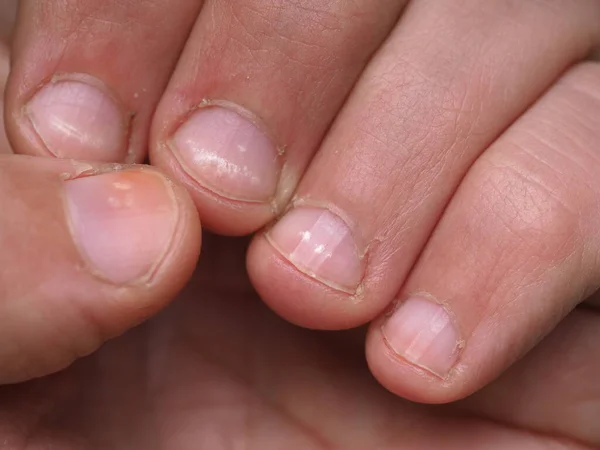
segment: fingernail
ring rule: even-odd
[[[364,264],[350,230],[343,220],[328,210],[318,208],[298,207],[287,213],[267,234],[267,238],[278,251],[299,270],[307,275],[316,279],[333,288],[349,293],[355,293],[364,275]]]
[[[99,274],[114,284],[128,284],[150,276],[167,251],[176,226],[178,209],[171,188],[160,175],[139,171],[114,172],[67,181],[65,183],[67,206],[75,241],[84,257]]]
[[[277,148],[259,128],[247,118],[228,108],[215,106],[200,108],[177,130],[170,143],[172,150],[186,172],[201,185],[217,194],[230,199],[254,202],[268,202],[275,196],[280,170]]]
[[[459,336],[449,314],[443,306],[432,300],[417,296],[409,297],[387,320],[382,329],[384,337],[391,349],[399,356],[441,378],[446,378],[458,359],[460,344]]]
[[[35,131],[49,152],[57,157],[110,162],[119,162],[125,160],[127,149],[127,120],[114,99],[113,99],[100,88],[86,81],[66,80],[53,80],[38,91],[25,107],[25,111]]]

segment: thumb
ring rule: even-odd
[[[62,369],[74,360],[95,350],[105,340],[121,333],[160,310],[182,287],[193,271],[200,250],[200,224],[194,207],[184,191],[171,183],[158,172],[144,166],[94,166],[70,161],[9,155],[0,156],[0,383],[18,382]]]

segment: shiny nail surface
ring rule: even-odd
[[[252,121],[232,109],[217,106],[199,108],[175,133],[170,143],[171,149],[185,171],[202,186],[225,198],[253,202],[269,202],[274,198],[280,174],[280,161],[276,146]]]

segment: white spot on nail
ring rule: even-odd
[[[325,245],[321,244],[316,246],[314,251],[318,254],[323,254],[325,250]]]

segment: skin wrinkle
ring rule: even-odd
[[[183,338],[195,355],[204,360],[219,367],[233,377],[237,382],[246,386],[266,404],[270,408],[280,413],[302,431],[310,435],[321,448],[326,449],[334,448],[323,435],[317,432],[313,424],[307,424],[296,417],[291,409],[272,398],[267,397],[259,387],[257,380],[261,378],[258,374],[240,372],[239,368],[234,367],[232,364],[227,362],[227,358],[222,358],[218,356],[218,352],[210,351],[207,347],[201,350],[196,348],[197,337],[194,336],[189,328],[185,326]],[[243,369],[254,368],[253,372],[261,368],[261,364],[256,364],[252,361],[259,359],[262,352],[261,347],[255,347],[245,352],[245,356],[250,360],[242,363]],[[249,327],[246,333],[253,334],[254,322],[257,317],[249,317]],[[259,300],[253,299],[254,303]],[[252,342],[252,340],[247,340],[247,342]]]
[[[558,275],[562,275],[561,270],[556,267],[538,270],[534,265],[527,273],[524,269],[520,274],[518,268],[513,268],[507,278],[518,281],[525,279],[529,275],[534,279],[522,284],[517,292],[511,293],[511,283],[507,281],[501,281],[489,298],[495,297],[497,292],[510,292],[512,296],[505,302],[490,302],[485,314],[491,318],[485,321],[493,320],[498,323],[497,331],[503,334],[502,330],[506,328],[506,323],[519,323],[532,332],[517,344],[524,349],[532,348],[542,340],[550,331],[548,327],[548,323],[556,323],[564,316],[563,311],[555,310],[553,314],[549,314],[541,320],[532,313],[536,310],[536,305],[530,305],[527,301],[530,290],[543,285],[543,277],[556,269]],[[513,358],[508,360],[506,364],[513,364],[517,355],[508,354]],[[528,267],[524,262],[523,267]],[[533,275],[534,271],[539,273]]]
[[[519,221],[527,231],[534,229],[540,232],[548,232],[550,224],[555,225],[555,217],[559,217],[561,222],[571,224],[569,232],[558,233],[563,236],[572,236],[574,225],[578,223],[577,216],[568,203],[559,196],[558,192],[553,190],[535,172],[524,173],[511,165],[504,165],[500,168],[496,165],[499,175],[488,177],[487,185],[497,193],[497,198],[511,203],[511,209],[514,213],[510,218],[511,223],[520,216],[523,220]],[[529,219],[518,213],[525,210],[529,217],[531,208],[524,208],[518,203],[512,201],[513,195],[506,196],[506,191],[514,195],[516,188],[531,200],[526,203],[530,206],[537,206],[545,203],[550,205],[540,210]],[[535,221],[543,224],[532,228],[531,224],[537,217],[547,213],[559,207],[561,213],[552,212],[550,220],[539,219]],[[502,209],[502,214],[496,213],[496,220],[506,220],[506,211]],[[573,217],[565,222],[564,217]],[[518,184],[509,180],[519,180]],[[545,200],[539,199],[540,194]],[[532,237],[527,236],[526,242]],[[500,180],[495,182],[492,180]]]
[[[194,337],[187,333],[182,337],[189,342],[188,347],[195,352],[196,356],[204,361],[219,367],[237,381],[237,383],[244,385],[262,400],[267,407],[280,414],[301,431],[312,438],[317,445],[324,450],[328,450],[334,448],[325,437],[321,435],[313,424],[307,424],[294,415],[292,411],[284,405],[280,404],[265,396],[258,388],[257,384],[221,359],[213,355],[209,355],[207,351],[201,352],[195,351]]]
[[[408,158],[415,159],[415,166],[421,170],[425,167],[428,170],[439,173],[438,164],[443,168],[446,163],[445,160],[458,142],[453,136],[461,135],[456,132],[445,131],[445,127],[441,130],[444,134],[448,133],[448,140],[453,139],[453,144],[447,146],[447,150],[436,153],[418,150],[424,147],[431,145],[431,141],[440,140],[441,138],[436,139],[436,134],[433,134],[430,126],[419,128],[425,130],[421,136],[411,137],[411,134],[406,132],[402,134],[405,140],[401,145],[411,148],[411,152],[404,152]],[[440,119],[441,123],[448,123],[446,116],[451,112],[456,117],[455,122],[457,124],[462,110],[458,109],[456,110],[447,110],[434,115],[437,117],[444,117],[444,119]],[[414,173],[414,170],[407,169],[408,163],[406,160],[400,160],[396,163],[408,173]],[[407,116],[411,118],[411,123],[414,123],[414,119],[420,116],[419,114],[409,114],[396,118],[402,122]],[[436,98],[428,88],[427,92],[418,98]],[[394,111],[399,110],[395,105],[385,110]],[[372,103],[373,107],[381,107],[380,102]],[[391,149],[397,147],[399,143],[394,143],[395,145],[386,146]],[[405,86],[411,86],[415,83],[405,82]],[[422,159],[424,156],[429,157],[429,162]],[[440,162],[433,162],[434,159],[440,159]],[[431,108],[425,109],[431,112]],[[386,91],[385,87],[382,92]],[[398,89],[402,90],[402,86]],[[383,126],[378,128],[383,129]]]
[[[573,390],[579,391],[579,386],[571,382],[578,374],[579,367],[584,368],[585,364],[572,358],[573,352],[569,351],[567,342],[575,335],[580,335],[584,332],[579,326],[570,327],[568,332],[559,336],[550,336],[553,346],[543,351],[541,355],[534,349],[534,359],[539,360],[550,352],[556,352],[565,364],[565,370],[547,370],[546,380],[553,380],[560,379],[560,382],[569,387],[571,394],[569,402],[559,402],[561,412],[568,405],[578,406],[580,396],[574,395]],[[528,420],[527,414],[529,407],[528,403],[534,398],[538,398],[540,394],[537,386],[532,386],[531,390],[524,392],[523,409],[516,408],[513,412],[502,407],[502,402],[498,402],[499,410],[494,411],[496,417],[502,418],[506,421],[514,420],[519,421]],[[546,430],[561,433],[564,428],[569,426],[569,422],[577,424],[573,414],[565,414],[565,421],[560,421],[549,427],[542,427]],[[516,378],[535,381],[538,376],[518,369],[509,377],[512,381]],[[497,399],[498,390],[487,401],[483,409],[492,412]],[[572,314],[582,317],[588,317],[590,321],[592,317],[585,314],[580,309]],[[475,394],[474,399],[481,398],[481,394]],[[548,363],[548,368],[552,369],[552,365]],[[589,347],[590,340],[585,346]],[[585,340],[584,336],[579,337]],[[593,427],[587,430],[592,431]],[[544,397],[543,402],[547,402]]]
[[[513,272],[519,274],[523,273],[523,269],[519,266],[513,268]],[[512,227],[511,221],[507,221],[510,223],[506,225],[510,230]],[[557,311],[554,315],[557,319],[560,314],[560,311]],[[523,178],[529,183],[533,180],[527,178]],[[510,301],[507,305],[503,305],[508,309],[509,305],[510,307],[511,302]],[[513,207],[512,209],[516,211],[520,210],[520,208]],[[515,172],[521,177],[523,177],[523,174],[519,172]],[[511,166],[506,166],[510,169],[514,171],[515,169]],[[499,195],[504,191],[502,189],[498,191]],[[522,242],[528,242],[528,239],[523,239]],[[497,259],[506,259],[501,256]],[[500,218],[502,218],[504,214],[500,214]],[[537,184],[538,189],[541,185]],[[571,245],[567,247],[572,247]],[[492,317],[496,316],[494,314]],[[527,195],[527,191],[525,194]],[[567,307],[565,304],[565,308]],[[560,246],[559,249],[560,251]],[[539,275],[538,278],[539,280]]]
[[[585,149],[589,146],[583,142],[588,138],[581,133],[577,135],[571,135],[562,129],[560,121],[550,119],[557,119],[549,116],[548,120],[539,121],[540,129],[532,131],[522,130],[522,134],[529,134],[533,141],[543,145],[554,153],[559,154],[579,165],[579,169],[585,172],[590,170],[585,164],[581,164],[573,158],[573,153],[563,149],[565,143],[568,143],[568,147],[575,147]],[[571,120],[579,127],[588,132],[592,137],[594,130],[583,118],[578,118],[580,111],[574,110],[568,102],[564,102],[562,113],[572,113]],[[565,139],[558,142],[558,139],[550,141],[544,136],[544,130],[551,130],[560,138]],[[587,156],[593,159],[597,163],[599,160],[597,153],[592,150],[584,151]],[[538,159],[544,155],[537,155]]]
[[[248,385],[257,393],[260,394],[261,390],[257,389],[257,385],[241,374],[231,366],[227,364],[224,360],[218,358],[213,360],[213,357],[209,357],[205,352],[197,355],[201,358],[208,358],[209,360],[214,362],[228,371],[232,371],[236,379],[240,380],[240,375],[244,381],[244,384],[249,383]],[[287,407],[283,406],[289,419],[295,421],[293,412]],[[261,394],[261,398],[267,403],[272,404],[270,399]],[[518,427],[507,425],[510,429],[519,430]],[[316,423],[308,425],[309,429],[316,427]],[[333,443],[328,446],[323,448],[336,448]],[[492,419],[487,419],[492,423],[497,423]],[[283,405],[274,405],[281,409]],[[191,338],[190,342],[194,342],[190,335],[187,339]],[[396,433],[402,434],[401,429]],[[521,430],[523,432],[529,433],[529,431]],[[389,437],[390,441],[394,438]],[[390,418],[391,422],[395,422]],[[539,436],[543,436],[542,432]],[[248,366],[248,363],[243,365]],[[250,365],[254,367],[254,364]],[[308,424],[304,424],[305,427]],[[410,426],[407,423],[406,426]],[[380,444],[383,441],[379,441]],[[397,439],[397,434],[395,436]]]
[[[523,279],[523,274],[527,274],[528,261],[524,261],[518,265],[512,265],[506,269],[502,268],[499,272],[495,269],[501,267],[501,261],[511,261],[515,258],[505,254],[507,248],[514,247],[518,249],[518,252],[512,252],[513,256],[529,252],[523,252],[522,245],[503,245],[498,255],[495,251],[494,264],[487,271],[490,277],[494,274],[497,274],[492,278],[484,282],[478,287],[478,291],[487,292],[486,297],[491,299],[497,296],[496,292],[504,289],[508,286],[519,284],[514,282],[514,274]],[[496,223],[502,223],[512,236],[514,236],[523,244],[531,246],[531,236],[523,236],[522,231],[515,231],[513,225],[514,218],[506,221],[504,208],[499,214],[495,208],[490,208],[475,210],[473,217],[487,217],[491,212],[496,219]],[[485,302],[488,306],[478,315],[480,318],[488,315],[493,317],[497,315],[497,308],[508,309],[511,303],[498,305],[497,302],[490,302]],[[496,184],[489,182],[494,177],[490,177],[486,183],[498,194],[492,197],[496,199],[487,203],[494,204],[500,199],[506,200],[512,198],[505,195],[505,189],[498,188]],[[520,211],[520,207],[517,204],[510,209],[516,212]],[[482,189],[482,196],[489,196],[487,189]],[[548,239],[536,238],[534,241],[546,242]],[[525,228],[530,232],[531,228],[528,224]],[[572,252],[573,243],[568,246]],[[481,226],[475,226],[475,230],[481,228]],[[499,295],[500,299],[505,296]],[[542,275],[539,273],[537,279]],[[503,283],[502,280],[508,280]]]
[[[472,134],[472,127],[471,125],[471,130],[470,128],[467,132],[467,136]],[[456,143],[456,141],[454,145],[450,147],[450,151],[452,151],[453,148]],[[449,152],[440,152],[443,154],[447,154]],[[428,96],[425,96],[425,98],[428,98]],[[466,96],[462,97],[465,98],[466,98]]]
[[[276,33],[276,38],[285,40],[292,44],[296,44],[311,49],[323,49],[322,40],[324,31],[334,31],[338,32],[342,30],[343,18],[338,18],[336,14],[325,10],[313,9],[297,4],[295,9],[290,10],[288,1],[282,4],[274,0],[269,12],[276,10],[280,13],[275,18],[271,17],[267,18],[263,16],[264,6],[259,3],[256,7],[242,2],[239,8],[240,12],[236,12],[236,2],[230,6],[232,15],[246,31],[248,35],[252,35],[253,26],[246,24],[244,18],[260,17],[264,24],[268,24],[268,28],[273,28]],[[312,38],[315,42],[308,42],[293,37],[295,28],[289,26],[290,21],[298,27],[304,27],[308,26],[312,28],[309,32],[301,35],[307,38]],[[324,21],[328,16],[336,24],[328,27]],[[313,60],[309,59],[295,61],[301,64],[313,64]],[[313,12],[309,19],[304,19],[306,16],[305,12]],[[287,59],[294,60],[293,55],[286,54]],[[281,51],[282,46],[274,46],[275,50]],[[341,10],[340,6],[334,6],[332,10]],[[296,11],[304,12],[296,15]],[[292,45],[284,48],[293,48]],[[251,21],[256,19],[247,19]]]
[[[390,426],[386,428],[389,429],[393,429],[392,425],[396,425],[396,428],[399,421],[402,422],[402,418],[400,417],[399,416],[397,420],[394,420],[391,416],[390,418]],[[402,432],[401,430],[397,430],[398,442],[403,442],[402,436]],[[365,371],[365,377],[369,379],[369,376],[367,376]],[[337,354],[337,348],[334,352],[334,354]],[[452,412],[448,410],[448,414],[452,414]],[[411,425],[407,424],[406,426],[408,427]],[[391,406],[389,410],[392,410]],[[470,424],[466,424],[467,427]],[[456,414],[453,415],[456,416]],[[344,448],[346,447],[341,447]]]
[[[286,36],[286,32],[292,34],[294,33],[288,27],[280,29],[275,30],[278,36],[270,39],[277,45],[272,46],[269,51],[275,50],[282,55],[288,64],[293,63],[300,65],[302,67],[312,67],[318,69],[322,68],[327,69],[338,66],[335,60],[326,61],[323,57],[321,61],[314,62],[314,49],[323,50],[325,47],[317,42],[322,41],[320,29],[313,33],[305,33],[306,37],[312,36],[316,36],[316,43],[306,42]],[[255,9],[243,4],[240,7],[240,12],[236,13],[234,5],[231,6],[232,18],[245,30],[248,37],[255,40],[258,45],[262,42],[259,39],[251,34],[254,27],[252,24],[253,19],[249,19],[250,25],[245,24],[245,18],[253,17],[261,17],[264,24],[268,24],[268,29],[279,23],[289,23],[288,21],[274,20],[268,20],[262,17],[260,13],[263,10],[259,8]],[[307,57],[298,57],[290,53],[290,51],[285,52],[282,48],[294,48],[294,52],[298,52],[297,45],[308,47],[309,51]],[[281,39],[288,42],[288,46],[281,46],[277,41]],[[264,48],[256,47],[255,50],[259,51],[268,51]],[[284,6],[280,7],[282,14],[288,9]],[[307,21],[312,24],[318,23],[318,21]],[[260,64],[260,58],[254,58]],[[250,11],[248,15],[244,10]],[[280,65],[277,69],[281,69]],[[240,44],[244,45],[241,41]]]
[[[509,427],[507,428],[518,430],[518,427],[513,427],[515,426],[506,425]],[[393,434],[392,437],[387,438],[386,441],[387,439],[390,443],[393,442]],[[490,423],[496,423],[496,422],[490,419]],[[383,439],[379,442],[385,442]],[[333,447],[328,447],[331,448],[335,448]],[[390,429],[389,427],[388,429]],[[525,430],[524,432],[526,432]],[[393,424],[393,421],[392,422]]]
[[[251,15],[245,14],[235,14],[234,7],[235,9],[235,5],[231,5],[230,8],[233,12],[233,15],[243,27],[246,31],[250,29],[250,25],[246,25],[243,20],[247,20],[246,18],[255,14],[253,9],[249,9],[254,12]],[[287,53],[282,55],[286,61],[293,61],[298,63],[303,66],[314,64],[314,58],[310,58],[308,61],[303,59],[296,59]],[[331,65],[336,64],[336,68],[337,66],[336,60],[326,61],[326,65]],[[253,54],[253,58],[256,62],[258,64],[262,62],[258,57]],[[314,67],[320,68],[322,63],[317,63]],[[302,92],[299,92],[297,97],[301,97]],[[321,95],[315,95],[318,98],[323,96]],[[326,87],[331,84],[331,81],[325,86]],[[280,36],[286,36],[279,33],[278,37]],[[281,46],[275,46],[276,50]],[[319,32],[315,34],[319,37]],[[318,82],[322,82],[319,78]],[[245,44],[242,42],[240,43],[243,45]],[[320,91],[324,91],[321,88]],[[229,34],[230,38],[232,36]],[[242,20],[242,16],[244,19]],[[329,68],[325,66],[325,68]]]
[[[556,189],[559,193],[561,190],[565,191],[570,189],[572,179],[566,179],[564,174],[555,169],[556,164],[551,163],[548,159],[548,152],[537,153],[532,150],[536,145],[545,144],[544,140],[537,140],[538,133],[534,133],[524,130],[519,132],[521,139],[510,142],[511,150],[516,156],[520,160],[527,158],[531,161],[534,166],[539,169],[541,166],[546,169],[547,177],[551,177],[552,183],[560,186]],[[524,138],[531,138],[533,145],[529,145],[524,142]],[[567,206],[569,205],[564,205],[572,214],[576,212]],[[543,187],[549,190],[549,186],[540,181]],[[496,162],[496,167],[500,169],[502,166]],[[512,165],[513,171],[520,172]],[[556,152],[557,156],[564,156],[557,152]],[[581,166],[578,168],[582,169],[585,167]]]
[[[427,147],[427,144],[430,140],[434,145],[437,140],[447,140],[452,141],[453,136],[461,133],[467,133],[467,139],[472,134],[477,134],[473,129],[474,124],[470,123],[464,126],[464,130],[459,130],[459,125],[461,121],[468,121],[468,116],[471,112],[467,110],[462,117],[460,107],[457,109],[453,107],[458,103],[464,108],[468,99],[466,94],[457,96],[447,95],[449,96],[440,95],[439,101],[441,105],[435,112],[435,119],[432,125],[433,130],[429,130],[424,134],[415,133],[414,140],[416,149],[420,150]],[[426,162],[433,166],[430,172],[417,169],[419,175],[419,179],[415,186],[417,193],[424,189],[428,193],[432,193],[433,185],[420,180],[431,173],[438,177],[442,170],[451,166],[448,160],[452,154],[451,152],[456,151],[455,147],[467,147],[460,139],[455,138],[452,145],[449,150],[444,151],[442,156],[436,156],[431,151],[429,156],[431,159]],[[515,200],[506,202],[503,206],[510,210],[514,210],[520,205],[519,201],[526,205],[531,204],[535,204],[535,197],[530,191],[525,189],[519,190],[517,185],[513,190],[516,194],[521,196]],[[534,266],[540,262],[534,257],[525,255],[519,262],[530,270],[532,270],[529,265]],[[445,135],[443,125],[448,117],[455,117],[453,128],[448,136]],[[514,239],[522,246],[524,240],[521,235],[516,235],[513,231],[510,226],[506,226],[511,231],[507,234],[509,239]],[[509,268],[511,276],[519,276],[519,274],[528,275],[531,274],[521,267],[521,271],[517,272],[517,265]],[[403,174],[402,170],[408,175],[413,175],[408,169],[408,167],[397,167],[398,174]],[[484,83],[484,74],[479,77],[472,77],[476,81],[472,84]],[[515,217],[518,219],[528,218],[528,214],[519,215],[520,210],[516,210]],[[386,207],[391,207],[390,203],[393,194],[389,194],[386,198]],[[260,65],[260,55],[253,54],[254,62]],[[531,214],[540,214],[540,209],[532,208]],[[490,89],[490,85],[481,89],[491,96],[493,92],[487,92],[486,89]],[[393,187],[400,187],[398,180],[394,180]],[[427,123],[425,119],[418,125],[426,127]],[[376,172],[377,166],[368,168],[372,172]],[[376,180],[380,188],[383,184],[383,180]],[[498,260],[493,268],[496,269],[501,265]],[[425,201],[421,197],[418,201],[419,205]],[[469,149],[461,148],[463,155]],[[497,196],[501,198],[501,194],[507,193],[496,192]],[[414,109],[418,109],[421,106],[417,103]],[[285,52],[281,52],[279,56],[285,56]],[[533,190],[540,187],[538,185],[530,189]],[[423,88],[423,86],[418,86],[416,90]],[[511,225],[499,223],[499,226],[506,225]],[[235,41],[231,43],[232,46],[236,44]],[[297,92],[302,92],[302,89],[298,89]],[[482,105],[478,103],[479,108],[481,109]],[[289,64],[293,65],[296,60]],[[427,85],[424,81],[422,85]],[[452,90],[449,90],[450,94],[452,94]],[[414,161],[415,165],[419,161]],[[485,123],[479,126],[483,127]],[[377,158],[371,158],[372,161]],[[493,208],[491,204],[490,210]],[[395,251],[399,250],[396,247]],[[509,301],[508,305],[512,304]],[[359,158],[356,159],[361,162]],[[514,3],[518,5],[518,2]]]

